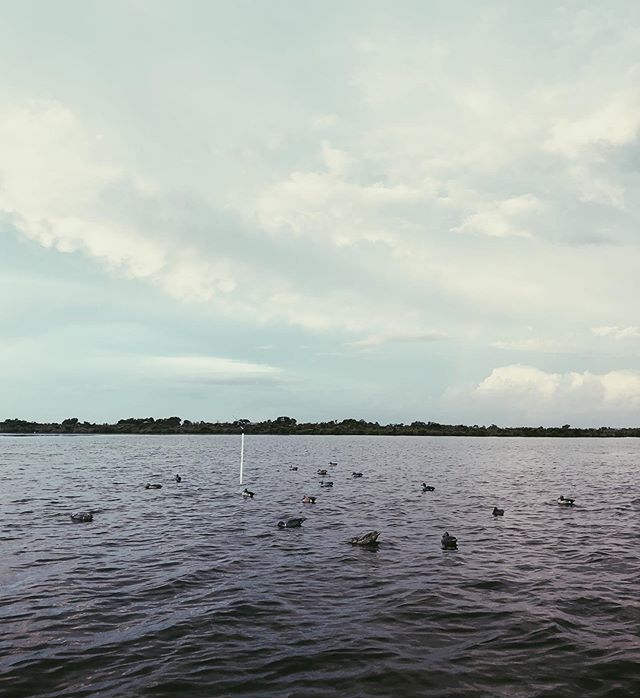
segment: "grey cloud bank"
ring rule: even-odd
[[[638,130],[640,123],[640,10],[635,3],[546,3],[540,7],[511,3],[331,3],[302,7],[303,3],[2,3],[0,28],[0,356],[6,369],[0,379],[0,406],[4,415],[55,420],[74,413],[98,420],[158,412],[221,420],[240,414],[257,420],[288,413],[309,420],[356,416],[384,421],[426,419],[444,422],[637,425],[640,390],[637,346]]]

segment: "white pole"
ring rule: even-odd
[[[240,466],[240,483],[242,486],[243,482],[243,472],[244,450],[244,432],[243,430],[241,437],[241,443]]]

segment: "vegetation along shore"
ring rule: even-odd
[[[193,421],[174,416],[166,418],[133,418],[121,419],[115,424],[104,423],[100,424],[81,421],[77,418],[68,418],[59,423],[55,422],[43,423],[14,418],[0,421],[0,433],[9,434],[212,434],[235,434],[243,431],[248,434],[311,435],[396,435],[419,436],[554,437],[640,437],[640,427],[616,428],[606,426],[581,428],[572,427],[568,424],[557,427],[501,427],[494,424],[487,426],[450,425],[433,422],[414,421],[409,424],[382,424],[361,419],[345,419],[341,421],[311,422],[299,422],[294,418],[281,416],[273,420],[254,422],[247,419],[240,419],[228,422]]]

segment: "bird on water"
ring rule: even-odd
[[[93,514],[90,512],[77,512],[79,513],[74,513],[70,515],[73,522],[78,523],[84,523],[93,521]]]
[[[292,518],[284,521],[280,520],[277,524],[277,527],[281,529],[284,528],[299,528],[306,519],[304,518]]]
[[[445,550],[450,550],[457,549],[457,538],[451,535],[447,532],[445,532],[441,539],[442,548]]]
[[[423,494],[424,492],[428,492],[435,491],[435,487],[426,485],[427,484],[423,482],[421,486]]]
[[[176,474],[175,477],[175,481],[178,483],[180,483],[182,480],[181,476],[178,474]]]
[[[320,484],[321,487],[326,487],[324,488],[333,487],[333,481],[321,481]]]
[[[504,509],[500,509],[496,507],[494,507],[492,512],[493,516],[503,516],[504,514]]]
[[[366,546],[373,546],[378,544],[378,538],[381,532],[375,531],[371,531],[363,535],[355,537],[349,540],[348,542],[353,545]]]
[[[162,484],[158,484],[156,483],[152,484],[148,483],[145,485],[145,489],[158,489],[162,488]]]
[[[242,496],[246,498],[253,498],[255,494],[254,492],[250,491],[246,488],[245,488],[242,493]]]
[[[305,494],[302,499],[302,502],[305,503],[312,503],[312,504],[316,502],[316,497],[309,496]]]
[[[565,497],[561,495],[557,500],[559,505],[564,506],[573,506],[575,500],[571,498],[565,498]]]

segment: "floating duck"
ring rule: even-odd
[[[504,509],[500,509],[496,507],[494,507],[492,512],[493,516],[503,516],[504,514]]]
[[[450,550],[457,549],[457,538],[451,535],[447,532],[445,532],[441,539],[442,548],[445,550]]]
[[[421,486],[423,494],[424,492],[428,492],[435,491],[435,487],[426,485],[427,484],[423,482]]]
[[[302,523],[307,519],[303,518],[292,518],[285,521],[279,521],[277,525],[279,529],[280,528],[296,528],[301,527]]]
[[[317,472],[318,475],[327,475],[327,470],[325,469],[318,469]]]
[[[175,477],[175,481],[178,483],[180,483],[182,480],[181,476],[178,474],[176,474]]]
[[[353,545],[368,546],[373,546],[378,544],[377,540],[381,532],[375,531],[371,531],[361,536],[352,538],[348,542]]]
[[[250,491],[246,488],[245,488],[242,493],[242,496],[246,498],[253,498],[255,493]]]
[[[333,461],[329,461],[328,465],[329,464],[331,466],[337,466],[338,464],[337,462]]]
[[[321,487],[333,487],[333,481],[321,481],[320,484]]]
[[[559,505],[564,506],[573,506],[575,500],[571,498],[565,498],[564,496],[560,496],[557,501]]]
[[[356,471],[352,472],[352,477],[354,478],[358,478],[363,477],[363,473],[361,472],[354,472]]]
[[[298,467],[296,466],[290,466],[289,469],[291,471],[297,471],[298,469]]]
[[[304,495],[302,499],[302,502],[305,503],[312,503],[312,504],[316,502],[316,497],[308,496],[309,495]]]
[[[145,485],[145,489],[160,489],[162,488],[162,484],[156,484],[158,483],[152,484],[148,483]]]
[[[90,512],[79,512],[70,515],[72,521],[76,523],[82,523],[89,522],[93,521],[93,514]]]

